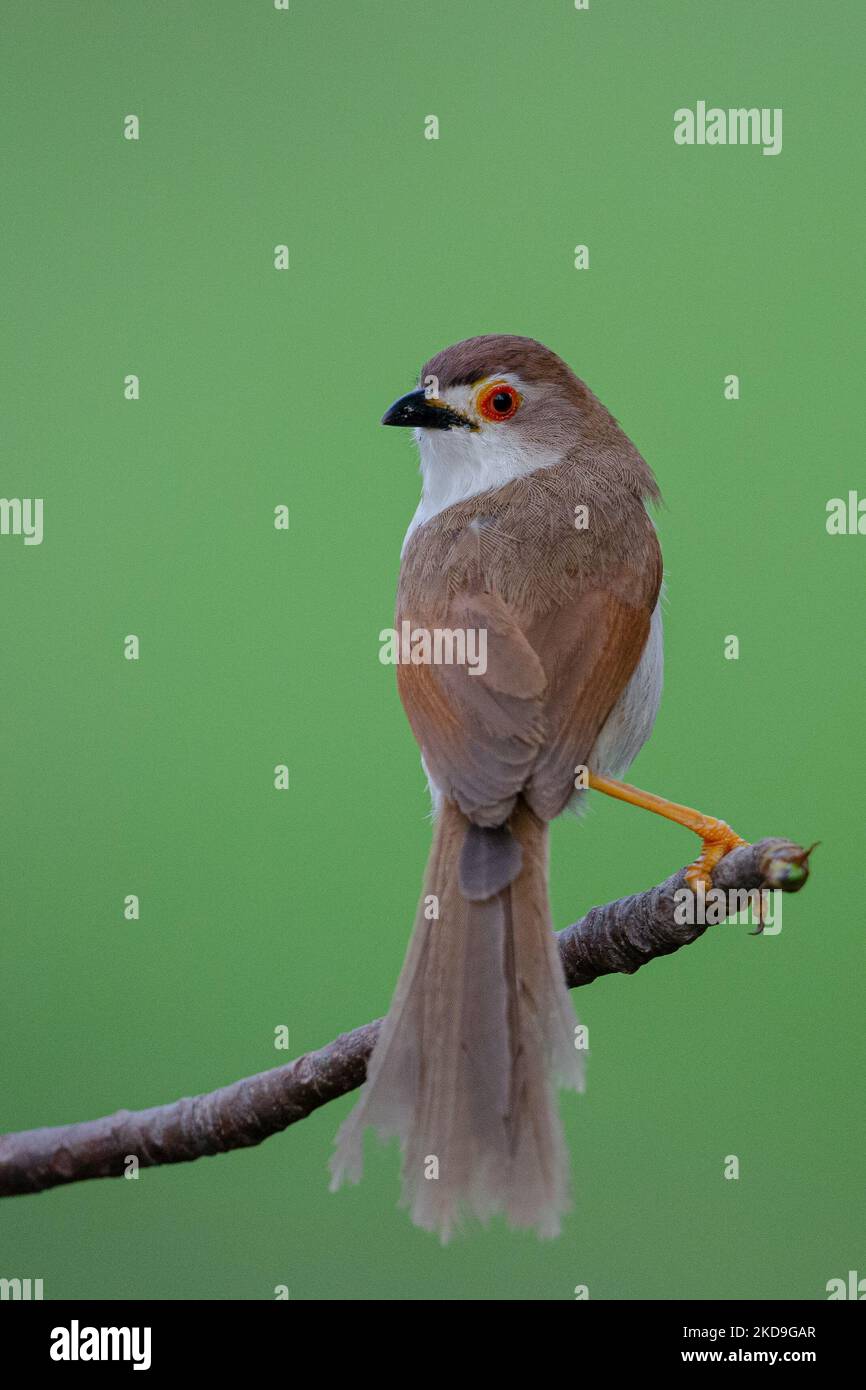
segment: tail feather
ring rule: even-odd
[[[483,901],[500,892],[517,878],[522,864],[522,847],[507,826],[488,828],[469,823],[466,829],[460,856],[458,884],[462,896],[474,901]]]
[[[509,855],[517,873],[512,882],[481,901],[461,893],[468,823],[453,803],[445,802],[440,815],[412,938],[390,1010],[368,1067],[368,1077],[356,1105],[339,1132],[332,1162],[333,1188],[361,1176],[363,1131],[369,1124],[384,1138],[398,1136],[402,1150],[403,1199],[417,1225],[437,1231],[447,1241],[466,1211],[482,1219],[502,1210],[512,1225],[534,1227],[543,1235],[555,1235],[567,1203],[567,1156],[555,1092],[555,1083],[582,1090],[581,1054],[574,1048],[574,1018],[550,921],[547,892],[547,827],[520,803],[508,826],[520,853]]]

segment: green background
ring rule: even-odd
[[[757,938],[731,924],[632,977],[611,977],[573,996],[592,1041],[587,1094],[564,1099],[575,1201],[561,1238],[548,1244],[493,1224],[444,1249],[397,1210],[397,1153],[371,1143],[363,1185],[330,1196],[325,1165],[348,1097],[254,1150],[0,1203],[0,1276],[44,1278],[46,1297],[269,1298],[284,1283],[294,1299],[570,1299],[581,1282],[594,1298],[824,1298],[827,1279],[866,1269],[862,1193],[863,536],[828,537],[825,502],[865,483],[857,428],[864,363],[853,330],[862,281],[861,8],[853,3],[597,0],[582,14],[568,0],[294,1],[284,14],[266,0],[3,0],[3,495],[45,498],[45,543],[0,536],[3,744],[2,1129],[62,1123],[193,1094],[280,1062],[272,1030],[288,1025],[293,1056],[385,1011],[402,958],[430,837],[426,786],[377,633],[390,624],[400,544],[420,490],[411,440],[378,420],[432,351],[473,333],[532,334],[559,351],[614,412],[655,469],[666,500],[658,519],[667,568],[666,691],[655,733],[630,774],[635,782],[728,819],[743,835],[821,839],[807,891],[785,901],[782,934]],[[649,886],[692,858],[696,842],[671,824],[599,797],[587,820],[553,829],[553,917],[561,927],[592,904]],[[696,103],[784,108],[783,149],[675,147],[673,110]],[[125,894],[141,895],[141,921],[124,921]],[[290,791],[273,790],[274,764],[290,765]],[[123,400],[125,374],[141,376],[141,400]],[[121,138],[127,113],[141,118],[140,142]],[[273,269],[275,244],[290,245],[290,271]],[[573,269],[574,244],[589,244],[590,270]],[[141,660],[123,659],[125,634],[140,636]],[[739,1155],[741,1180],[723,1180],[725,1155]],[[741,400],[722,397],[729,372],[741,375]],[[272,528],[279,503],[292,510],[288,534]],[[723,659],[725,635],[740,636],[740,660]],[[439,142],[422,137],[427,114],[440,118]]]

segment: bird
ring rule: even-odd
[[[423,365],[415,387],[391,404],[381,424],[415,431],[423,492],[403,542],[396,602],[396,629],[408,633],[484,633],[485,667],[429,659],[430,643],[402,652],[396,671],[399,695],[421,753],[434,807],[433,840],[408,951],[356,1105],[339,1130],[331,1162],[332,1188],[361,1178],[365,1129],[400,1142],[402,1197],[414,1224],[448,1241],[469,1219],[502,1215],[510,1226],[555,1237],[569,1208],[569,1162],[556,1089],[583,1090],[583,1052],[555,940],[548,897],[548,826],[565,811],[581,812],[592,789],[663,815],[700,835],[702,851],[686,873],[693,891],[705,891],[718,859],[743,841],[726,823],[619,780],[651,734],[663,688],[662,555],[651,511],[661,500],[652,470],[608,410],[560,356],[533,338],[485,333],[440,350]]]

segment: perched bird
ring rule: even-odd
[[[657,812],[697,831],[705,844],[688,877],[696,889],[739,838],[727,825],[617,781],[651,733],[662,689],[661,552],[647,505],[660,497],[650,468],[598,399],[557,355],[532,338],[486,334],[436,353],[422,369],[419,386],[392,404],[382,423],[416,430],[424,492],[404,542],[397,598],[397,631],[485,633],[486,667],[418,658],[421,642],[397,666],[399,694],[421,751],[434,802],[435,833],[411,944],[357,1104],[340,1130],[332,1163],[333,1185],[360,1178],[364,1127],[401,1140],[403,1200],[416,1224],[449,1237],[464,1214],[504,1213],[510,1224],[553,1236],[568,1205],[568,1163],[554,1086],[582,1089],[581,1053],[575,1045],[575,1021],[552,930],[547,887],[548,823],[568,808],[580,807],[588,786]]]

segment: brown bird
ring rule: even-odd
[[[435,355],[421,371],[421,385],[391,406],[382,422],[416,429],[424,491],[404,543],[397,599],[399,693],[421,751],[434,802],[435,833],[411,944],[358,1101],[337,1137],[332,1186],[360,1178],[364,1126],[401,1140],[403,1197],[415,1223],[449,1237],[465,1211],[483,1218],[502,1210],[511,1224],[556,1235],[567,1201],[567,1156],[554,1087],[582,1088],[581,1053],[551,923],[547,888],[548,823],[568,808],[579,809],[590,787],[662,814],[699,833],[704,846],[688,877],[697,889],[724,853],[742,841],[723,823],[617,781],[650,735],[662,687],[661,552],[646,504],[660,499],[652,471],[600,401],[556,354],[530,338],[490,334],[461,342]],[[458,660],[472,646],[477,660]]]

